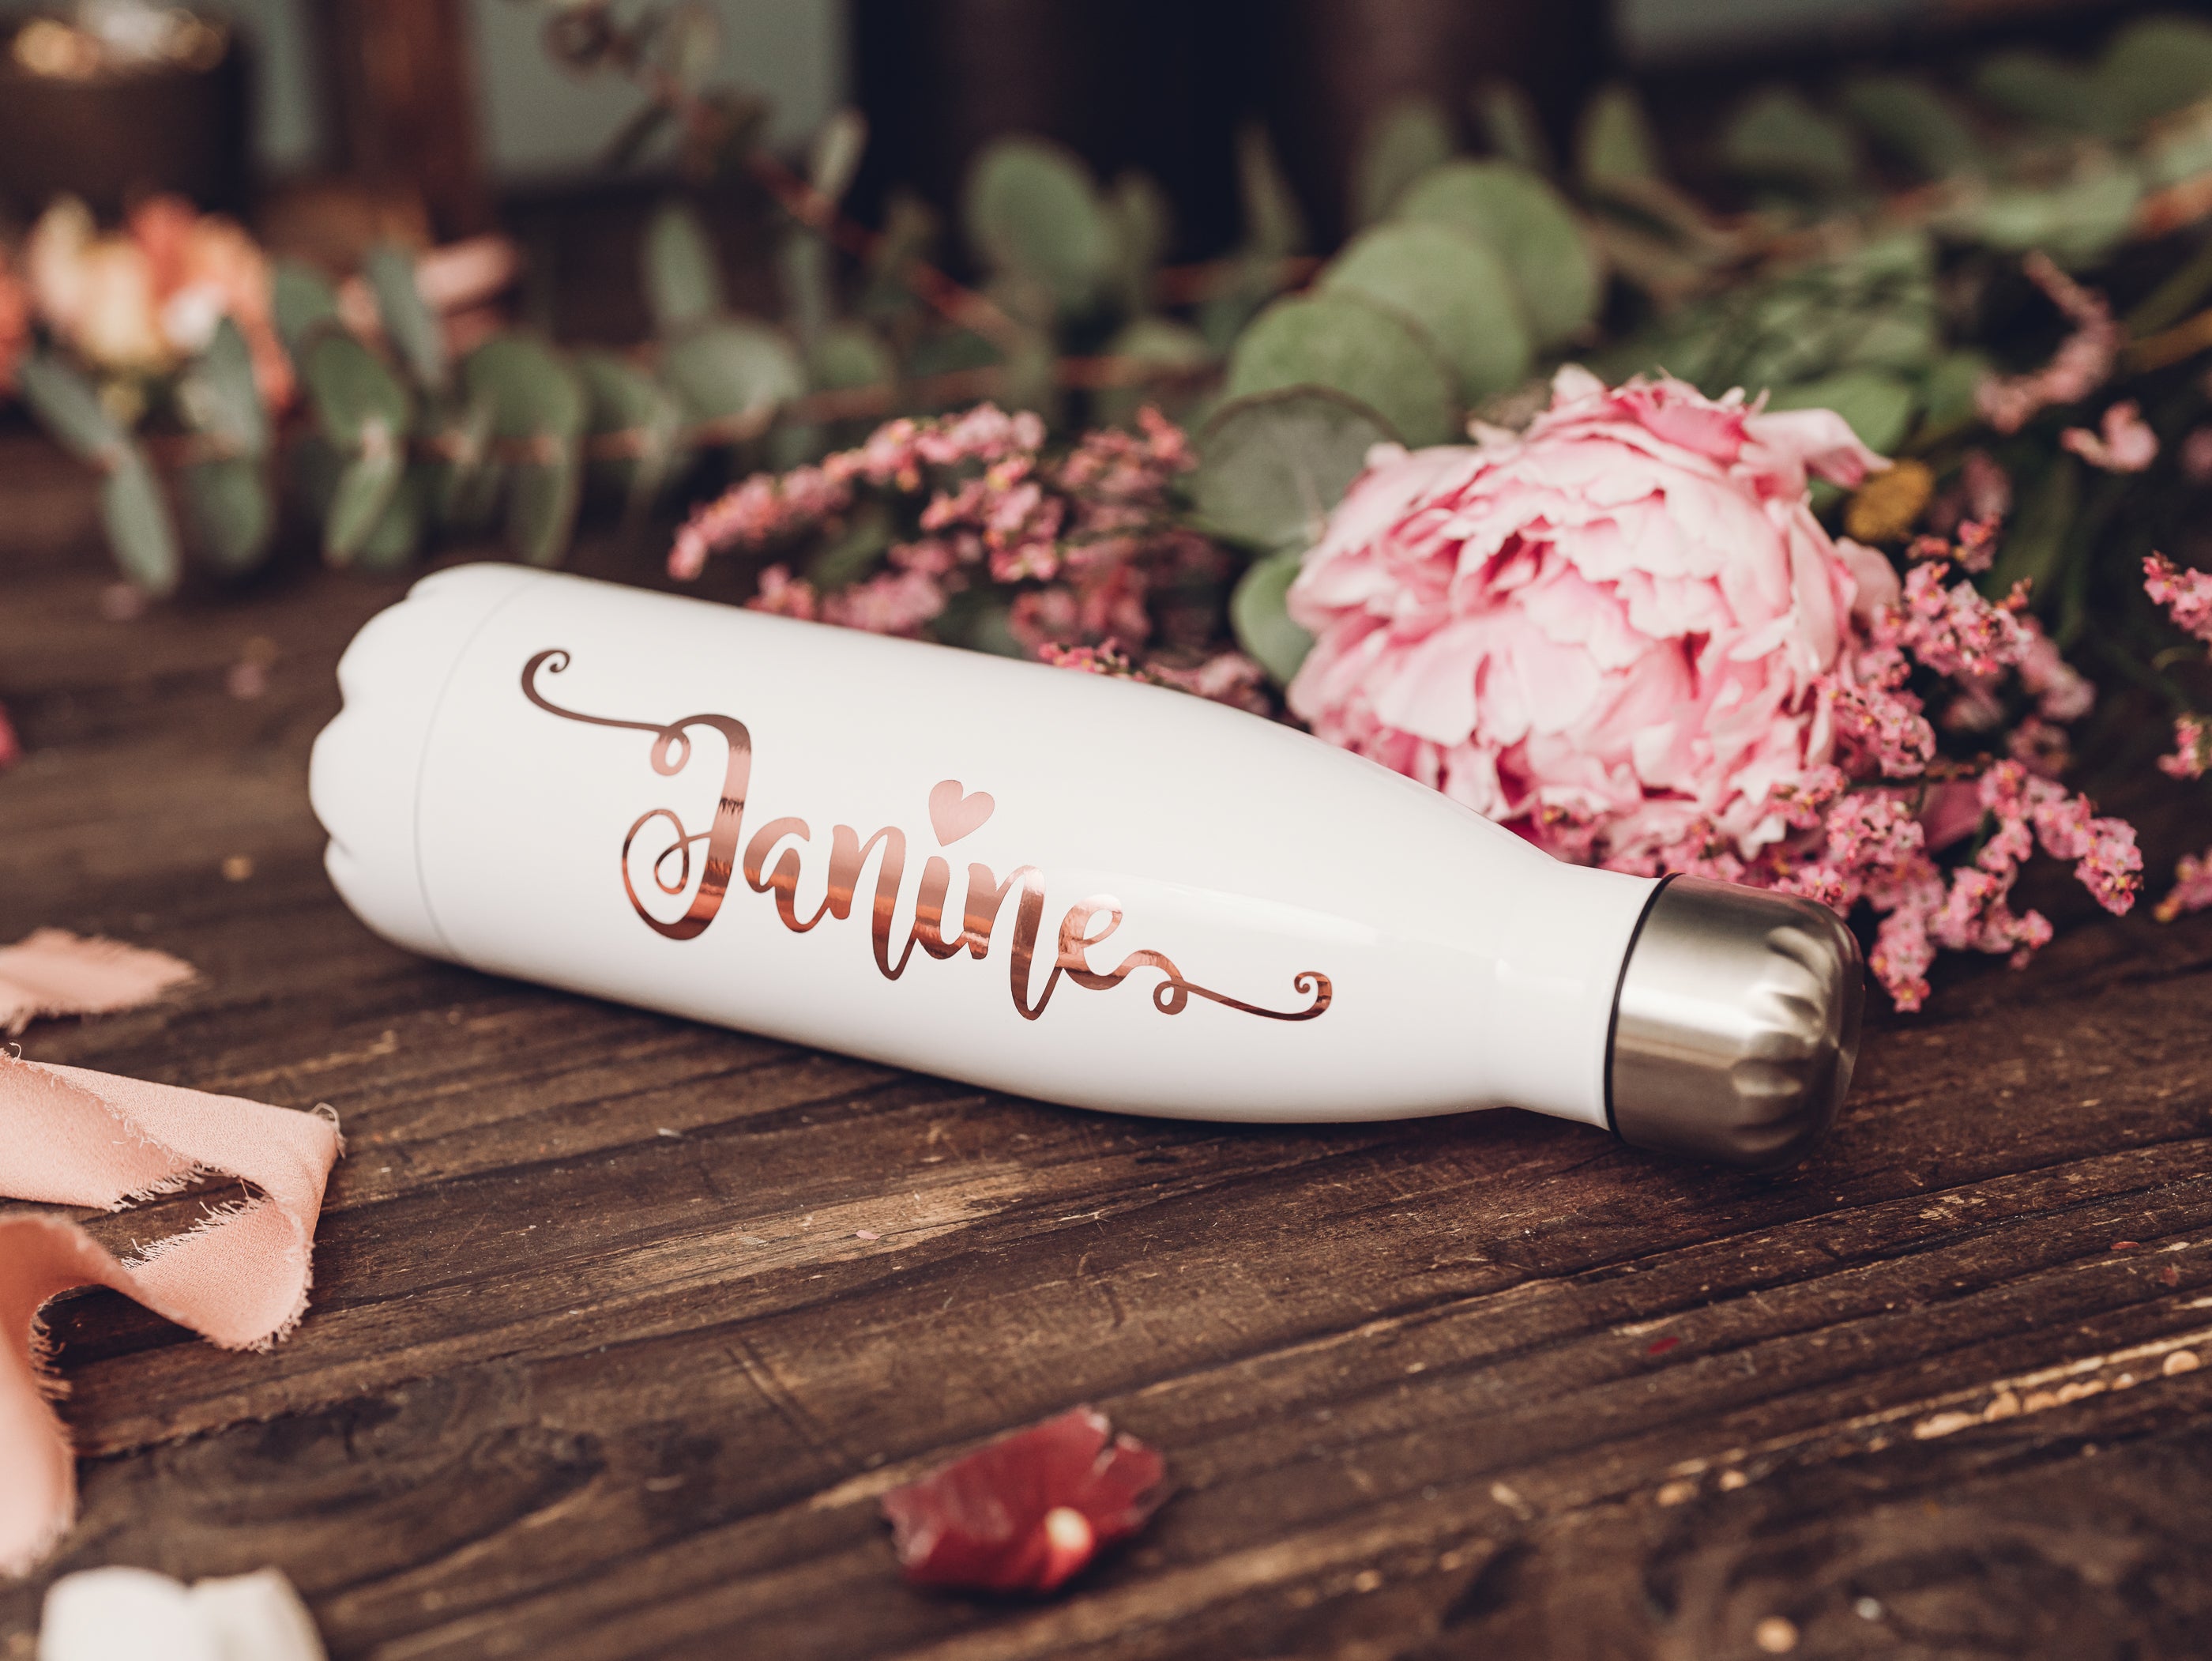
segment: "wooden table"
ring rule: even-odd
[[[37,532],[0,526],[0,690],[30,752],[0,783],[0,940],[46,923],[158,945],[197,964],[204,978],[155,1010],[29,1031],[26,1054],[341,1113],[349,1144],[320,1226],[311,1314],[269,1355],[222,1354],[105,1293],[56,1311],[85,1485],[82,1522],[46,1572],[126,1562],[197,1577],[281,1565],[342,1657],[1378,1657],[2176,1656],[2212,1650],[2212,920],[2072,926],[2029,971],[1958,977],[1923,1018],[1879,1021],[1834,1142],[1799,1172],[1768,1180],[1640,1156],[1593,1131],[1517,1115],[1294,1131],[1176,1125],[1058,1110],[419,961],[373,938],[334,897],[303,785],[308,744],[337,705],[331,665],[351,631],[399,587],[298,571],[237,598],[104,620],[105,569],[63,505]],[[1148,1534],[1055,1602],[996,1604],[915,1594],[896,1579],[876,1498],[955,1451],[1082,1401],[1165,1451],[1178,1491]],[[44,1578],[0,1591],[0,1654],[27,1657]],[[97,1226],[125,1242],[197,1215],[182,1200]],[[274,652],[265,692],[235,697],[231,666]]]

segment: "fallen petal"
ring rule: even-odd
[[[114,1013],[143,1006],[196,974],[191,965],[166,953],[101,939],[82,938],[62,930],[42,928],[11,946],[0,948],[0,1032],[19,1033],[32,1019],[47,1016]]]
[[[1083,1568],[1100,1550],[1141,1530],[1165,1497],[1164,1463],[1158,1453],[1128,1435],[1115,1435],[1108,1419],[1090,1408],[1080,1408],[1002,1439],[884,1497],[881,1509],[891,1524],[902,1571],[912,1585],[968,1591],[1048,1592]]]

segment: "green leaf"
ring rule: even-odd
[[[100,496],[101,520],[119,565],[140,587],[157,598],[173,593],[182,573],[175,530],[157,478],[137,443],[125,440],[118,459],[102,484]]]
[[[580,496],[580,469],[572,458],[555,461],[524,463],[513,467],[506,541],[517,556],[534,566],[550,566],[558,563],[568,544]]]
[[[276,331],[289,355],[297,361],[310,335],[322,326],[337,324],[339,316],[337,289],[321,271],[295,259],[275,260],[271,272],[271,301]]]
[[[428,470],[419,465],[408,466],[379,518],[362,540],[353,563],[357,569],[377,573],[392,573],[405,569],[413,562],[419,550],[424,528],[426,500],[430,493]]]
[[[1996,190],[1945,220],[1947,229],[1978,237],[1987,246],[2009,253],[2040,249],[2064,265],[2077,266],[2096,262],[2130,233],[2142,194],[2142,181],[2132,171],[2114,167],[2051,187],[2016,186]]]
[[[1727,124],[1719,143],[1723,160],[1732,170],[1746,178],[1821,192],[1834,192],[1850,184],[1859,162],[1852,136],[1845,126],[1816,109],[1796,89],[1775,86],[1753,94]]]
[[[2039,49],[2020,48],[1996,52],[1981,64],[1972,77],[1976,94],[2006,112],[2060,131],[2109,137],[2121,137],[2130,125],[2096,76]]]
[[[374,532],[401,482],[404,466],[404,456],[394,448],[381,447],[368,450],[348,461],[337,478],[325,521],[324,550],[326,561],[335,566],[349,566]]]
[[[661,364],[661,374],[696,419],[714,420],[762,413],[805,392],[805,369],[790,344],[777,332],[757,320],[732,318],[718,321],[672,345]]]
[[[879,500],[869,500],[860,506],[842,533],[827,544],[806,565],[805,576],[819,592],[827,593],[848,586],[867,575],[884,551],[897,539],[899,528],[887,506]]]
[[[1546,179],[1510,162],[1456,161],[1431,170],[1401,197],[1395,217],[1458,224],[1482,238],[1506,261],[1540,349],[1555,347],[1583,333],[1595,319],[1603,297],[1603,274],[1593,246],[1564,198]]]
[[[1917,399],[1913,386],[1896,375],[1873,369],[1853,369],[1771,392],[1768,407],[1774,410],[1826,409],[1842,416],[1863,443],[1881,454],[1890,453],[1909,432]]]
[[[275,508],[264,466],[260,460],[239,458],[196,463],[182,472],[182,490],[199,543],[212,565],[223,575],[238,575],[258,567],[267,556],[275,529]]]
[[[1364,465],[1370,448],[1395,437],[1380,416],[1352,398],[1325,389],[1304,387],[1237,399],[1223,405],[1208,422],[1198,439],[1200,464],[1191,484],[1199,514],[1210,529],[1227,538],[1261,550],[1304,550],[1317,542],[1328,516]]]
[[[177,387],[178,404],[189,425],[233,456],[256,459],[267,453],[271,425],[262,401],[249,348],[234,320],[227,316],[221,320],[205,349],[181,375]]]
[[[1844,84],[1841,95],[1842,106],[1881,149],[1929,179],[1940,179],[1976,166],[1984,159],[1982,145],[1963,116],[1941,93],[1920,76],[1899,74],[1877,74],[1857,76]]]
[[[860,322],[845,321],[833,324],[826,329],[809,356],[807,366],[810,382],[819,390],[846,390],[892,384],[897,378],[897,363],[889,346],[873,329]]]
[[[1283,173],[1266,127],[1256,122],[1248,122],[1239,128],[1237,142],[1237,161],[1247,251],[1265,259],[1280,260],[1305,246],[1307,233],[1304,215]]]
[[[1948,434],[1978,418],[1977,392],[1983,381],[1994,373],[1994,364],[1984,352],[1969,349],[1947,352],[1932,364],[1923,381],[1921,400],[1924,407],[1923,434],[1931,436]]]
[[[1131,170],[1117,176],[1105,205],[1115,228],[1114,240],[1117,251],[1114,284],[1123,311],[1140,314],[1152,306],[1156,273],[1173,238],[1172,208],[1164,191],[1149,175]]]
[[[1325,293],[1281,299],[1264,310],[1237,343],[1231,359],[1225,391],[1231,399],[1295,386],[1329,387],[1347,394],[1376,411],[1403,441],[1418,447],[1448,441],[1455,431],[1454,384],[1440,350],[1409,319],[1351,293]]]
[[[588,471],[640,507],[651,500],[681,460],[684,411],[675,394],[653,378],[611,352],[592,350],[577,353],[574,365],[588,401],[587,430],[594,438],[620,433],[633,435],[640,448],[635,456],[596,460]]]
[[[1258,560],[1243,573],[1231,594],[1229,611],[1234,635],[1242,649],[1261,666],[1278,686],[1288,685],[1312,648],[1314,637],[1287,615],[1287,592],[1299,574],[1304,556],[1297,550],[1285,550]]]
[[[1449,119],[1434,100],[1414,94],[1390,104],[1370,121],[1354,161],[1352,186],[1352,216],[1355,226],[1371,225],[1385,218],[1403,191],[1417,178],[1451,158],[1456,148]]]
[[[1491,79],[1478,85],[1470,95],[1470,106],[1480,131],[1491,150],[1504,159],[1540,174],[1554,171],[1553,160],[1540,114],[1530,95],[1517,84],[1503,79]]]
[[[406,386],[381,360],[355,338],[338,330],[327,330],[313,337],[301,361],[301,374],[322,430],[342,452],[358,451],[371,431],[389,441],[402,438],[412,429],[413,401]]]
[[[1577,173],[1585,187],[1595,190],[1626,180],[1646,180],[1663,176],[1660,148],[1641,101],[1632,87],[1615,82],[1595,93],[1583,107],[1577,133]]]
[[[1317,286],[1325,292],[1347,291],[1377,301],[1410,316],[1443,351],[1457,377],[1460,403],[1466,406],[1520,384],[1530,372],[1535,351],[1510,273],[1488,245],[1455,225],[1436,221],[1401,221],[1364,232],[1323,271]]]
[[[1101,349],[1103,355],[1172,371],[1197,370],[1213,361],[1214,354],[1205,337],[1190,326],[1160,317],[1140,317],[1122,326]],[[1129,426],[1143,405],[1165,402],[1162,387],[1153,385],[1102,388],[1091,396],[1091,418],[1100,425]]]
[[[938,236],[939,219],[926,202],[908,190],[893,189],[886,201],[883,231],[867,260],[866,282],[858,308],[866,317],[882,319],[915,310],[921,305],[903,278],[914,262],[927,257]]]
[[[387,241],[370,249],[364,264],[364,276],[374,296],[387,341],[418,386],[428,391],[443,390],[450,372],[442,326],[422,298],[416,280],[415,259],[404,249]]]
[[[1049,141],[1018,136],[994,140],[979,155],[969,171],[963,198],[964,223],[972,243],[988,265],[1044,287],[1065,311],[1083,312],[1095,302],[1111,272],[1116,256],[1113,229],[1088,168],[1073,153]]]
[[[834,204],[842,200],[850,187],[864,155],[870,132],[866,117],[856,108],[843,106],[832,113],[816,134],[809,150],[808,175],[814,190]]]
[[[811,352],[828,324],[833,310],[830,248],[817,234],[804,226],[795,226],[787,232],[778,246],[777,261],[781,286],[793,330],[803,350]]]
[[[123,430],[107,412],[91,382],[73,367],[52,353],[41,352],[26,358],[17,366],[17,386],[34,414],[59,444],[80,459],[103,465],[128,442]]]
[[[509,332],[486,341],[470,354],[462,365],[464,386],[471,403],[483,402],[491,409],[491,430],[499,439],[574,439],[585,429],[586,394],[568,365],[552,349],[526,335]]]
[[[2005,532],[1991,569],[1979,581],[1984,594],[2002,598],[2022,579],[2031,582],[2031,596],[2045,616],[2057,598],[2055,579],[2080,506],[2081,472],[2080,464],[2071,455],[2062,455],[2047,464]]]
[[[2155,15],[2137,19],[2120,29],[2110,41],[2094,74],[2094,83],[2124,123],[2136,126],[2212,96],[2212,26],[2200,18],[2175,15]]]
[[[667,338],[697,327],[725,309],[726,303],[719,263],[708,233],[696,214],[686,204],[671,201],[658,210],[648,225],[643,246],[643,276],[647,307],[658,333]]]

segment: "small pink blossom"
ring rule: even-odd
[[[2176,626],[2199,639],[2212,643],[2212,572],[2179,569],[2162,555],[2154,553],[2145,558],[2145,590],[2154,601],[2166,608]]]
[[[820,621],[889,636],[914,637],[924,625],[943,611],[947,598],[938,582],[923,571],[908,569],[890,571],[824,596],[820,604]]]
[[[2015,663],[2022,688],[2037,701],[2037,713],[2045,721],[2060,723],[2074,722],[2087,714],[2095,703],[2095,688],[2090,681],[2065,662],[2057,646],[2032,617],[2021,616],[2018,622],[2029,641]]]
[[[2172,754],[2160,757],[2158,764],[2161,770],[2176,779],[2197,779],[2212,770],[2212,720],[2199,715],[2185,714],[2176,718],[2174,730],[2175,750]]]
[[[2184,855],[2177,863],[2175,885],[2155,907],[2154,914],[2160,922],[2169,922],[2183,914],[2212,908],[2212,849],[2208,849],[2204,854]]]
[[[2100,469],[2115,472],[2138,472],[2147,470],[2158,454],[2159,443],[2154,430],[2142,419],[2138,403],[2128,399],[2108,407],[2101,420],[2101,435],[2080,427],[2069,427],[2060,434],[2060,446]]]
[[[780,564],[769,567],[761,573],[757,594],[746,603],[750,608],[806,621],[816,621],[819,615],[819,598],[811,582],[793,577],[787,567]]]
[[[2075,283],[2040,250],[2027,255],[2023,265],[2028,276],[2075,326],[2049,363],[2041,369],[2022,376],[1989,379],[1977,390],[1977,405],[1984,416],[2000,434],[2015,433],[2043,409],[2081,401],[2110,377],[2126,336],[2103,296]]]

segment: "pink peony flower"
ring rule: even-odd
[[[1552,406],[1519,437],[1416,452],[1378,446],[1291,588],[1290,612],[1317,641],[1289,691],[1289,705],[1321,735],[1431,784],[1557,852],[1632,864],[1700,837],[1715,871],[1783,838],[1789,830],[1784,794],[1827,764],[1837,747],[1834,692],[1853,683],[1853,614],[1865,625],[1902,597],[1893,568],[1875,551],[1830,538],[1808,508],[1808,472],[1850,486],[1881,464],[1831,411],[1766,412],[1735,392],[1716,402],[1671,378],[1609,387],[1571,367],[1556,377]],[[1872,732],[1918,719],[1884,691],[1859,715]],[[1916,748],[1926,724],[1885,740]]]

